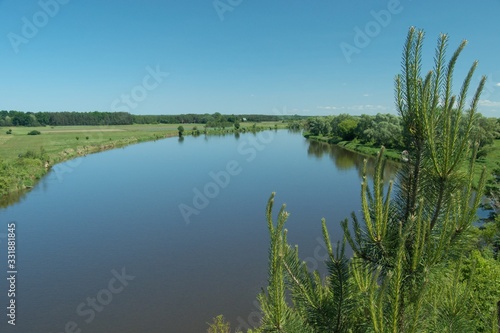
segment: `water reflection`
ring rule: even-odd
[[[364,160],[367,159],[367,165],[366,170],[368,178],[373,178],[374,170],[375,172],[376,161],[375,157],[368,157],[348,150],[336,145],[310,140],[308,141],[308,156],[312,156],[319,159],[326,155],[332,160],[337,169],[346,171],[355,168],[360,176],[361,177],[363,173]],[[384,182],[394,179],[398,169],[398,164],[390,161],[386,161],[384,171]]]
[[[0,200],[0,208],[5,208],[9,206],[22,201],[26,196],[29,192],[29,188],[28,190],[25,190],[8,194],[9,195],[2,196]]]

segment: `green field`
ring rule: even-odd
[[[170,124],[166,125],[134,125],[112,126],[72,126],[50,127],[13,127],[10,135],[6,134],[6,129],[2,128],[0,135],[0,158],[5,159],[17,158],[20,154],[25,153],[28,149],[38,151],[43,147],[51,159],[57,161],[61,159],[64,152],[79,151],[85,151],[85,148],[95,147],[103,145],[119,145],[150,140],[155,140],[155,135],[159,137],[172,136],[177,135],[177,130],[178,124]],[[33,130],[41,131],[41,135],[26,135]]]

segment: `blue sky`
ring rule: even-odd
[[[430,70],[438,33],[450,34],[450,54],[463,38],[470,41],[457,64],[455,92],[474,60],[479,60],[474,87],[483,73],[489,77],[479,110],[486,116],[500,117],[500,0],[462,1],[444,1],[289,0],[201,0],[183,1],[153,0],[85,0],[0,0],[0,109],[30,111],[126,111],[136,114],[212,113],[239,114],[247,113],[320,115],[345,113],[358,114],[395,113],[393,87],[393,78],[400,70],[402,47],[409,27],[413,25],[426,31],[423,66],[425,71]],[[367,36],[363,40],[359,31]]]

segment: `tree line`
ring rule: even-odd
[[[2,110],[0,113],[0,126],[4,127],[15,126],[26,126],[30,127],[39,126],[76,126],[89,125],[98,126],[144,124],[167,124],[190,123],[205,124],[209,127],[227,127],[232,126],[236,123],[245,121],[252,122],[278,121],[300,119],[304,118],[303,116],[293,115],[261,115],[257,114],[237,115],[224,115],[217,112],[213,114],[190,114],[168,115],[135,115],[125,112],[102,112],[98,111],[88,112],[25,112],[12,110],[10,111]]]
[[[329,143],[336,143],[342,141],[350,141],[357,140],[361,143],[392,148],[406,149],[403,139],[403,128],[402,117],[391,114],[379,114],[373,116],[364,114],[360,116],[345,114],[341,114],[336,116],[316,117],[307,119],[303,125],[307,132],[306,136],[319,136],[328,137]],[[500,118],[485,117],[478,113],[475,116],[476,120],[471,130],[471,139],[479,143],[479,148],[478,157],[485,155],[487,151],[486,147],[492,144],[494,140],[500,138]],[[465,122],[459,124],[459,130],[464,130]]]

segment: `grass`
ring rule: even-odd
[[[380,150],[380,146],[371,144],[363,144],[356,140],[352,141],[344,141],[332,142],[331,137],[319,136],[309,136],[309,139],[325,142],[339,146],[347,150],[355,152],[363,155],[370,156],[376,156]],[[401,151],[396,149],[385,148],[385,157],[389,159],[397,162],[401,162]]]
[[[194,126],[203,134],[204,124],[149,124],[143,125],[138,124],[134,125],[98,126],[18,127],[0,127],[0,196],[4,196],[10,193],[17,192],[34,185],[48,171],[51,166],[60,162],[84,155],[146,141],[150,141],[178,135],[177,126],[181,125],[185,128],[184,135],[190,135]],[[257,124],[258,129],[279,128],[284,128],[285,124],[278,122],[263,122]],[[208,134],[219,134],[233,131],[233,128],[215,130],[208,128]],[[241,123],[240,131],[253,128],[254,123]],[[40,131],[42,135],[27,135],[34,130]],[[11,128],[11,134],[5,134]]]
[[[12,134],[8,135],[2,130],[0,134],[0,144],[2,148],[0,154],[0,159],[12,159],[17,157],[28,149],[38,151],[42,146],[53,161],[57,162],[72,152],[83,152],[86,150],[104,150],[105,146],[111,145],[115,146],[144,141],[153,140],[157,137],[164,137],[177,135],[177,125],[126,125],[122,126],[71,126],[49,127],[12,127]],[[32,130],[38,130],[42,135],[32,136],[26,134]]]
[[[366,155],[372,156],[376,156],[380,150],[380,146],[376,146],[371,144],[362,144],[358,142],[354,141],[342,141],[336,144],[349,150]],[[396,149],[385,148],[384,152],[384,156],[389,159],[399,162],[401,161],[401,151]]]

